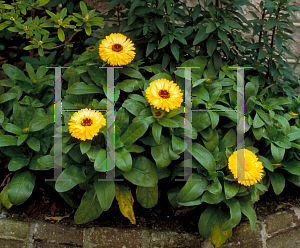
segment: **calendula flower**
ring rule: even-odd
[[[228,162],[228,166],[230,170],[234,176],[234,178],[237,178],[237,172],[239,169],[239,178],[238,183],[239,183],[245,186],[250,186],[257,183],[257,182],[261,180],[263,173],[263,167],[262,162],[258,161],[258,159],[256,155],[250,151],[246,149],[241,149],[244,154],[243,155],[244,163],[245,166],[243,171],[242,164],[243,161],[237,160],[237,151],[233,152],[233,154],[229,157]]]
[[[154,81],[150,83],[149,87],[145,90],[146,94],[146,96],[151,106],[152,104],[154,108],[155,108],[164,110],[168,112],[181,106],[181,104],[183,101],[183,93],[180,92],[179,86],[172,81],[163,78]]]
[[[102,42],[99,47],[99,54],[102,60],[113,66],[119,65],[120,66],[129,64],[134,58],[136,53],[132,50],[135,50],[134,45],[131,40],[124,35],[119,33],[112,33],[104,39],[103,38]]]
[[[101,112],[96,111],[88,109],[83,109],[79,111],[74,113],[70,120],[69,125],[69,131],[73,137],[84,141],[87,140],[85,139],[92,140],[94,136],[97,136],[100,129],[104,126],[106,126],[106,120],[102,114]]]

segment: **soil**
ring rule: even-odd
[[[74,210],[49,186],[42,185],[37,181],[36,186],[30,198],[23,204],[19,206],[14,206],[8,210],[4,207],[0,208],[2,215],[0,212],[0,218],[7,218],[25,221],[45,221],[45,217],[54,216],[70,216],[62,219],[59,223],[67,225],[86,227],[100,226],[105,227],[128,228],[136,227],[163,230],[171,230],[179,232],[198,232],[198,222],[200,215],[205,208],[205,204],[194,207],[187,207],[173,208],[167,199],[166,187],[162,187],[167,181],[160,180],[159,188],[162,188],[159,193],[159,199],[158,203],[154,208],[148,209],[144,208],[137,202],[134,203],[134,211],[136,219],[136,225],[131,224],[128,219],[123,216],[120,211],[116,199],[108,211],[102,213],[98,219],[86,224],[79,225],[74,222]],[[255,203],[255,209],[259,220],[263,220],[268,215],[284,210],[293,206],[300,207],[300,192],[298,187],[286,181],[286,186],[283,192],[277,196],[271,188],[264,195],[260,196],[259,201]],[[8,170],[2,164],[0,171],[0,191],[8,182],[12,176]],[[247,221],[247,218],[243,217],[242,221]],[[58,222],[49,220],[53,223]]]

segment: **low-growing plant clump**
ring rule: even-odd
[[[298,6],[291,5],[288,0],[264,0],[256,7],[248,1],[217,1],[203,0],[194,6],[187,6],[183,0],[142,0],[108,1],[107,11],[102,12],[80,1],[56,0],[0,2],[0,47],[11,60],[1,61],[4,79],[0,81],[0,162],[9,161],[8,168],[14,178],[1,190],[0,199],[6,208],[23,204],[31,195],[37,179],[50,184],[75,211],[74,222],[81,224],[93,221],[110,209],[115,197],[122,213],[132,224],[136,223],[132,204],[140,204],[145,208],[152,208],[158,203],[158,181],[168,180],[168,201],[175,208],[182,206],[206,206],[199,217],[198,230],[204,238],[212,237],[213,243],[218,247],[232,235],[232,229],[240,222],[243,214],[248,218],[253,230],[257,219],[253,204],[271,187],[277,195],[284,190],[286,180],[300,187],[300,123],[299,118],[300,100],[293,90],[300,85],[297,76],[287,61],[286,54],[292,54],[287,43],[293,31],[300,32],[289,17],[295,18],[294,12],[300,10]],[[251,12],[254,19],[249,20],[244,17],[242,5],[252,6],[258,12]],[[244,38],[245,32],[253,35],[249,41]],[[244,104],[241,118],[241,96]]]

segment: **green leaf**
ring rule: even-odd
[[[151,208],[155,206],[157,204],[158,200],[158,187],[157,185],[153,187],[147,187],[137,186],[136,193],[136,197],[138,202],[145,208]]]
[[[212,242],[216,247],[220,247],[226,240],[232,236],[232,229],[230,229],[226,231],[222,231],[222,228],[224,224],[228,219],[227,217],[227,213],[221,212],[220,218],[218,220],[212,228],[211,231],[211,238]]]
[[[284,164],[284,169],[291,173],[291,174],[295,175],[300,176],[300,161],[299,161],[295,159],[294,159]]]
[[[284,131],[286,134],[290,132],[290,126],[288,121],[282,116],[275,114],[274,119],[277,120],[282,127]]]
[[[217,195],[221,193],[222,189],[222,185],[221,185],[219,180],[218,179],[217,177],[214,182],[213,182],[209,185],[207,186],[206,190],[207,190],[211,193]]]
[[[54,117],[49,115],[45,115],[41,118],[40,116],[33,118],[29,124],[29,130],[33,132],[38,131],[44,129],[47,125],[55,123],[54,122]]]
[[[165,27],[164,23],[164,19],[162,18],[155,17],[155,23],[158,28],[161,32],[162,33],[164,33],[164,25]]]
[[[125,132],[121,137],[121,141],[124,143],[124,147],[127,149],[128,148],[137,140],[144,135],[148,128],[148,124],[144,121],[138,121],[134,123],[131,123],[128,128]]]
[[[44,156],[41,155],[37,155],[32,158],[31,158],[29,166],[30,170],[50,170],[52,166],[53,169],[54,157],[52,156],[48,155],[51,157],[52,157],[52,165],[51,167],[42,165],[37,161],[40,158]]]
[[[199,5],[197,4],[194,8],[193,13],[192,11],[192,15],[193,21],[195,21],[201,12],[201,5]],[[189,26],[187,29],[189,28],[193,28]]]
[[[209,238],[211,234],[211,230],[220,217],[221,213],[220,214],[219,206],[209,205],[205,208],[205,209],[203,213],[201,214],[198,225],[199,232],[202,237],[207,239]]]
[[[210,33],[214,31],[216,28],[216,26],[214,22],[210,22],[207,26],[206,29],[206,33]]]
[[[0,124],[2,124],[3,123],[5,119],[4,112],[0,110]]]
[[[208,203],[209,204],[217,204],[224,200],[225,199],[225,195],[224,192],[220,192],[222,193],[218,195],[213,194],[208,191],[206,191],[203,195],[201,200],[204,202]]]
[[[192,124],[195,129],[199,132],[200,132],[204,129],[211,125],[211,122],[209,114],[205,112],[197,112],[192,114],[193,123]]]
[[[275,172],[269,172],[268,174],[271,180],[271,183],[273,188],[276,195],[279,195],[283,190],[285,186],[285,179],[281,172],[273,171]]]
[[[281,53],[282,49],[282,39],[280,35],[276,34],[275,35],[275,43],[279,53]]]
[[[298,127],[294,126],[293,125],[290,129],[290,131],[287,135],[287,138],[290,140],[288,141],[292,141],[300,138],[300,129]]]
[[[82,12],[82,16],[86,16],[87,12],[87,8],[84,2],[81,1],[80,4],[80,8]]]
[[[272,163],[266,158],[262,156],[259,155],[257,156],[259,161],[262,162],[263,166],[267,168],[269,170],[273,172],[274,170]]]
[[[213,171],[216,170],[216,164],[215,160],[213,156],[208,150],[198,143],[194,142],[192,146],[192,150],[192,154],[197,161],[204,167],[209,171]],[[189,151],[190,152],[191,154],[191,151]]]
[[[272,155],[277,162],[281,162],[283,158],[285,153],[285,149],[274,145],[275,144],[271,143],[271,151]]]
[[[182,36],[178,35],[176,37],[175,35],[175,39],[181,42],[182,44],[187,45],[187,42],[186,41]]]
[[[158,119],[158,123],[163,126],[166,127],[175,128],[179,127],[178,123],[175,121],[171,119],[163,118],[162,119]]]
[[[153,137],[158,144],[160,144],[161,133],[162,131],[162,126],[160,125],[156,122],[154,122],[152,127],[152,131]]]
[[[260,117],[264,122],[270,126],[273,126],[273,122],[268,114],[266,113],[262,110],[258,108],[255,108],[256,112],[258,113]]]
[[[99,201],[97,197],[97,194],[94,188],[91,188],[86,191],[82,197],[81,202],[78,208],[75,213],[74,220],[76,224],[83,224],[91,221],[96,219],[100,216],[103,211],[100,206]]]
[[[27,139],[27,143],[29,147],[33,150],[37,152],[40,151],[40,141],[34,137],[31,137],[28,141]]]
[[[87,141],[80,141],[80,149],[82,154],[88,153],[87,152],[90,150],[91,146],[91,142],[93,141],[89,140],[85,140]]]
[[[60,192],[64,192],[69,190],[71,189],[78,184],[83,182],[87,180],[82,166],[75,165],[71,165],[62,172],[58,178],[55,184],[55,187],[56,191]]]
[[[166,142],[162,144],[157,146],[151,147],[151,154],[156,163],[156,166],[160,168],[165,167],[167,167],[171,162],[170,156],[169,153],[169,144],[170,143]]]
[[[4,102],[10,101],[11,100],[15,98],[18,98],[18,95],[14,93],[5,93],[1,95],[0,96],[0,104]]]
[[[122,134],[123,133],[124,133],[128,127],[129,123],[129,116],[128,112],[125,108],[121,107],[120,108],[117,113],[116,116],[115,125],[119,127]]]
[[[196,199],[200,196],[202,195],[208,184],[207,180],[202,176],[196,173],[193,173],[180,191],[177,197],[177,201],[180,202],[187,202],[192,201]]]
[[[173,42],[171,45],[171,51],[177,62],[179,61],[179,53],[180,47],[177,42]]]
[[[135,90],[138,90],[139,88],[139,80],[133,79],[126,79],[116,85],[120,88],[120,89],[126,92],[131,92]]]
[[[205,28],[201,25],[199,25],[199,29],[197,33],[193,42],[193,44],[194,46],[198,44],[202,41],[206,39],[209,35],[209,34],[205,32]]]
[[[31,80],[23,74],[23,72],[19,69],[12,65],[8,64],[4,64],[2,67],[4,71],[11,79],[16,80],[23,81],[28,83],[31,84]],[[1,104],[1,99],[0,102]]]
[[[224,42],[226,45],[228,49],[230,49],[229,45],[229,41],[228,38],[227,33],[223,31],[218,29],[218,35],[223,42],[224,40]]]
[[[260,50],[258,57],[258,60],[263,59],[265,59],[267,57],[268,53],[264,50]]]
[[[239,202],[240,204],[242,213],[249,219],[252,232],[254,230],[257,219],[256,213],[254,209],[251,206],[249,201],[240,200]]]
[[[107,169],[107,157],[106,159],[107,154],[106,150],[102,149],[98,152],[98,153],[96,157],[96,159],[94,163],[94,169],[97,171],[101,172],[105,172],[112,168]]]
[[[130,77],[139,79],[143,78],[143,75],[137,70],[130,68],[125,67],[125,68],[122,69],[121,72],[126,75]]]
[[[84,29],[85,27],[85,31],[88,36],[91,35],[92,30],[90,26],[85,26]]]
[[[19,136],[17,142],[17,146],[19,146],[27,139],[28,135],[29,134],[23,134]]]
[[[132,166],[132,159],[131,154],[126,150],[127,149],[123,147],[115,151],[115,163],[117,167],[123,171],[127,171],[127,172],[131,170]]]
[[[15,136],[9,135],[0,135],[0,147],[9,146],[16,146],[17,144],[17,138]]]
[[[229,182],[225,180],[224,179],[224,184],[225,198],[228,199],[232,198],[233,197],[238,193],[239,189],[239,184],[236,182]]]
[[[144,104],[142,104],[132,99],[127,99],[127,101],[126,99],[122,105],[122,107],[123,107],[127,110],[132,114],[136,116],[138,116],[141,111],[145,108]]]
[[[103,211],[107,211],[111,206],[115,197],[115,185],[114,181],[95,181],[94,184],[94,188],[95,188],[98,200]]]
[[[274,17],[270,17],[267,22],[265,27],[264,31],[266,31],[273,28],[277,23],[277,19]]]
[[[146,187],[153,187],[157,185],[158,180],[156,168],[154,164],[148,158],[141,156],[140,156],[133,159],[133,163],[132,168],[129,172],[123,172],[123,175],[127,180],[136,185]]]
[[[226,203],[230,210],[230,214],[231,216],[229,220],[223,225],[222,230],[223,231],[225,231],[233,228],[240,222],[241,218],[241,209],[239,201],[236,199],[233,198],[231,199],[223,201]]]
[[[173,77],[166,73],[159,73],[155,75],[149,79],[149,82],[155,81],[155,80],[164,78],[165,79],[172,81],[173,79],[171,78]]]
[[[4,123],[3,122],[2,127],[5,131],[18,135],[21,135],[23,132],[21,128],[11,123]]]
[[[79,82],[75,83],[70,87],[67,89],[66,93],[70,94],[74,94],[79,95],[84,94],[101,93],[103,94],[103,90],[99,87],[91,84],[87,85],[83,82]]]
[[[12,157],[8,165],[8,170],[11,171],[16,171],[22,168],[23,167],[28,165],[30,161],[30,158],[27,158],[25,155],[21,154],[17,154],[13,157]]]
[[[232,27],[232,28],[241,29],[243,28],[241,25],[236,22],[232,20],[226,19],[226,21],[225,21],[228,25]]]
[[[153,51],[157,45],[158,44],[148,42],[146,52],[146,57],[148,57]]]
[[[257,113],[256,114],[253,121],[253,128],[259,128],[263,126],[264,126],[265,123],[263,122]]]
[[[128,149],[127,148],[128,152],[141,153],[147,150],[141,146],[139,146],[135,144],[131,145]]]
[[[37,162],[41,165],[45,167],[54,168],[54,156],[48,155],[41,157],[37,159]]]
[[[8,197],[10,201],[13,205],[20,205],[24,203],[31,195],[34,188],[36,176],[31,172],[31,171],[28,170],[24,171],[17,171],[12,180],[9,184],[9,187],[7,191]]]
[[[60,28],[59,27],[57,34],[58,32],[58,37],[61,42],[63,42],[65,40],[65,36],[64,31]]]
[[[183,152],[184,152],[184,151],[187,147],[187,143],[186,143],[180,138],[174,135],[172,135],[172,148],[175,153],[179,154]]]
[[[209,56],[212,56],[217,46],[217,41],[212,34],[206,41],[206,45],[207,51]]]

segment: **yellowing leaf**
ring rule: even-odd
[[[73,211],[68,215],[64,216],[60,216],[50,217],[52,216],[47,217],[46,215],[44,216],[45,220],[55,221],[59,222],[60,221],[64,218],[66,218],[70,216],[74,211]]]
[[[3,205],[8,209],[12,207],[13,205],[10,201],[7,194],[8,185],[6,185],[3,189],[0,194],[0,199]]]
[[[136,220],[134,215],[133,206],[134,200],[130,189],[128,185],[122,184],[116,184],[116,198],[118,202],[119,208],[122,214],[129,219],[132,224],[136,224]]]
[[[222,227],[227,220],[227,218],[222,215],[221,216],[214,226],[212,227],[211,232],[212,243],[217,247],[220,247],[226,240],[232,236],[232,229],[227,230],[222,232]]]

